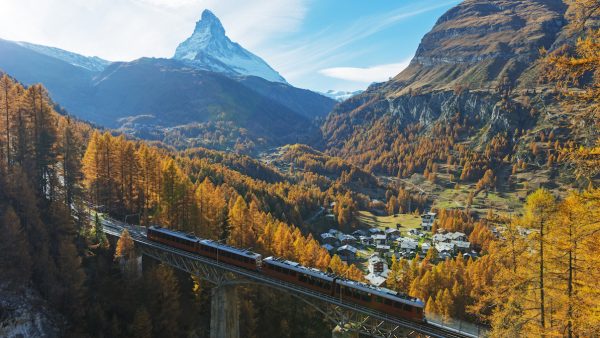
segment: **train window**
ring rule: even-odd
[[[403,307],[404,310],[408,312],[411,312],[413,308],[409,305],[408,304],[404,304]]]
[[[392,305],[392,301],[388,299],[384,299],[385,306],[386,305]]]
[[[290,271],[290,275],[295,276],[296,276],[296,272],[294,271]]]
[[[301,274],[299,277],[299,280],[303,282],[306,282],[307,280],[307,278],[305,274]]]
[[[398,302],[394,302],[394,307],[398,308],[402,308],[402,304]]]
[[[377,303],[382,303],[383,301],[382,297],[378,296],[377,297],[376,295],[375,300]]]

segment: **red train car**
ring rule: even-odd
[[[331,274],[328,274],[316,269],[305,267],[296,262],[270,257],[264,259],[263,263],[262,272],[266,275],[289,282],[326,294],[333,296],[334,292],[335,281],[337,277]]]
[[[149,226],[147,233],[147,238],[153,241],[159,242],[173,247],[214,259],[221,262],[251,270],[258,271],[261,265],[261,255],[250,251],[236,248],[210,240],[201,239],[191,234],[187,234],[157,226]]]
[[[262,255],[246,250],[240,249],[219,243],[215,241],[205,239],[200,241],[197,253],[204,256],[217,260],[217,261],[226,263],[251,270],[257,271],[260,270],[262,263]]]
[[[411,320],[420,322],[424,321],[424,305],[422,301],[394,291],[389,289],[374,286],[364,283],[340,278],[336,280],[335,293],[336,297],[379,311],[398,317],[406,318]]]
[[[340,299],[344,301],[355,303],[393,316],[405,318],[420,322],[424,321],[424,305],[422,301],[385,288],[378,287],[355,281],[344,279],[334,275],[322,272],[316,269],[305,267],[296,262],[270,257],[264,259],[262,271],[266,275],[302,286]]]
[[[197,252],[197,247],[200,239],[195,236],[191,234],[187,234],[175,231],[157,226],[150,226],[147,231],[147,238],[153,241],[159,242],[180,249],[190,252]]]

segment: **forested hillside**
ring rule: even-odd
[[[192,149],[180,153],[96,130],[86,124],[56,113],[45,89],[40,84],[25,88],[4,74],[0,82],[2,110],[0,148],[0,225],[3,235],[0,241],[0,270],[10,288],[34,290],[65,318],[66,322],[56,324],[64,335],[123,336],[168,336],[207,330],[207,322],[193,323],[190,313],[206,313],[208,292],[199,282],[163,266],[145,268],[142,276],[119,270],[118,260],[131,255],[131,246],[121,242],[112,247],[102,232],[100,221],[89,214],[95,207],[114,217],[144,224],[157,223],[179,230],[192,231],[205,238],[222,239],[238,247],[252,247],[266,256],[273,255],[298,261],[306,265],[361,279],[362,272],[328,253],[311,235],[292,224],[299,224],[320,205],[348,193],[342,186],[333,187],[331,182],[321,188],[303,179],[284,176],[252,159],[203,149]],[[252,323],[257,320],[280,323],[302,335],[323,329],[325,325],[308,328],[300,324],[312,316],[308,309],[300,309],[303,319],[290,324],[286,308],[291,300],[275,303],[275,297],[261,289],[245,290],[248,328],[253,335],[260,333]],[[265,308],[281,309],[257,318],[257,311]],[[150,318],[162,318],[159,323],[149,324]],[[264,330],[277,330],[268,324]]]

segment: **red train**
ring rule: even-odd
[[[424,305],[421,300],[387,289],[343,278],[334,274],[326,273],[316,269],[303,266],[296,262],[270,257],[263,259],[261,255],[250,251],[236,248],[210,240],[199,238],[191,234],[187,234],[155,226],[149,226],[147,233],[148,239],[236,266],[263,273],[268,276],[302,286],[315,291],[361,305],[394,316],[421,322],[425,321],[424,312]]]
[[[347,279],[312,268],[305,267],[296,262],[269,257],[263,260],[262,272],[272,277],[303,286],[313,290],[380,311],[395,316],[420,321],[424,321],[424,305],[421,300],[387,289]]]
[[[165,244],[190,252],[195,253],[214,259],[218,261],[256,271],[260,270],[261,262],[261,255],[250,251],[236,248],[210,240],[205,239],[201,239],[192,234],[188,234],[156,226],[149,226],[147,233],[147,239]]]

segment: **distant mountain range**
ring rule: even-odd
[[[0,40],[0,69],[25,84],[43,83],[50,92],[53,98],[71,113],[83,119],[111,128],[120,128],[132,134],[147,138],[162,140],[180,146],[203,145],[216,148],[229,149],[240,143],[245,145],[244,149],[271,146],[292,142],[307,142],[319,137],[318,127],[311,122],[315,117],[323,117],[331,111],[337,101],[320,94],[291,86],[280,75],[261,59],[230,40],[215,14],[205,10],[191,37],[178,46],[173,59],[143,58],[129,62],[111,62],[95,57],[88,57],[56,48],[21,42]]]
[[[321,93],[324,95],[337,101],[343,101],[355,95],[357,95],[363,92],[363,90],[351,91],[342,91],[328,90],[327,92]]]

